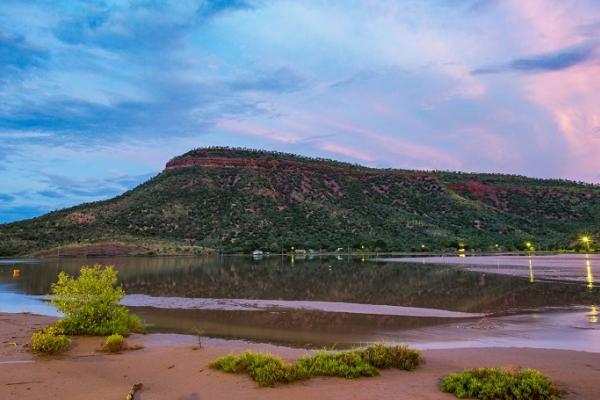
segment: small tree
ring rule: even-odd
[[[107,335],[116,334],[127,335],[132,331],[143,331],[143,326],[139,318],[129,314],[128,309],[118,304],[125,294],[121,286],[117,286],[117,273],[112,266],[103,267],[99,264],[92,267],[85,266],[81,268],[79,277],[75,278],[63,272],[59,274],[57,283],[52,285],[52,298],[51,303],[66,316],[58,322],[58,326],[65,334],[76,335]]]

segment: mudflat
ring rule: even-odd
[[[136,399],[175,399],[179,400],[222,399],[430,399],[455,398],[439,391],[439,380],[447,374],[466,368],[485,366],[519,366],[539,369],[550,376],[567,394],[566,399],[600,399],[600,353],[522,348],[472,348],[423,351],[425,363],[414,371],[384,370],[379,377],[348,380],[337,378],[316,378],[302,382],[270,388],[259,388],[248,376],[227,374],[209,369],[208,363],[219,356],[248,349],[273,352],[291,360],[307,352],[307,350],[261,344],[215,339],[199,339],[194,336],[165,334],[133,335],[127,339],[130,345],[142,345],[143,349],[111,355],[97,352],[103,338],[96,337],[76,337],[70,350],[62,356],[35,356],[27,350],[32,331],[53,322],[54,318],[27,314],[0,314],[0,399],[123,399],[134,383],[142,383],[143,387],[137,394]]]

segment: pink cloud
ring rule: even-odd
[[[526,94],[530,100],[548,112],[552,117],[558,131],[566,143],[569,162],[562,166],[564,175],[570,177],[585,177],[590,180],[597,180],[600,172],[600,101],[600,65],[596,63],[585,63],[566,69],[524,76]],[[593,15],[595,11],[584,7],[577,8],[577,4],[572,2],[556,2],[550,6],[546,0],[538,0],[518,1],[514,0],[512,4],[515,14],[528,23],[522,25],[528,30],[526,35],[528,47],[537,52],[554,51],[580,44],[586,39],[573,21],[580,25],[583,21],[596,20],[600,15]]]
[[[351,147],[329,142],[321,142],[318,147],[322,150],[332,153],[341,155],[359,160],[366,161],[372,161],[376,158],[364,151],[356,149]]]
[[[282,131],[265,128],[261,126],[247,121],[233,120],[222,120],[217,123],[217,127],[225,131],[236,134],[240,134],[258,137],[282,143],[289,144],[297,143],[302,140],[302,137],[296,134]]]
[[[403,157],[402,161],[407,160],[420,164],[414,168],[435,169],[457,169],[461,166],[461,162],[454,157],[442,151],[432,147],[420,144],[417,144],[401,138],[391,136],[374,130],[363,128],[353,124],[343,121],[328,120],[328,124],[340,131],[355,134],[370,145],[378,148],[383,152]],[[404,167],[412,167],[409,165],[404,165]]]
[[[302,136],[298,134],[276,129],[265,128],[260,125],[246,121],[232,120],[224,120],[217,123],[218,128],[233,133],[253,136],[269,140],[286,144],[295,144],[307,139],[306,143],[314,145],[318,148],[325,151],[362,161],[373,161],[374,157],[363,150],[357,149],[343,144],[320,140],[310,140],[310,136]],[[300,132],[307,134],[306,129],[300,129]]]

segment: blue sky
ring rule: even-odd
[[[55,209],[114,196],[159,173],[167,160],[192,148],[211,145],[244,146],[339,159],[379,167],[505,172],[540,177],[555,177],[600,182],[600,3],[593,0],[440,0],[436,1],[314,0],[217,0],[125,1],[3,0],[0,4],[0,223],[32,217]]]

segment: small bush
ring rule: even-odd
[[[125,349],[125,342],[123,336],[119,334],[114,334],[109,336],[108,336],[102,347],[102,350],[113,353],[117,353]]]
[[[59,273],[58,282],[52,285],[52,304],[66,316],[57,323],[57,327],[67,334],[72,335],[95,335],[102,336],[114,334],[127,335],[131,332],[143,332],[144,328],[142,321],[136,316],[130,315],[128,309],[118,304],[124,295],[123,289],[117,285],[117,273],[112,266],[103,267],[99,265],[92,267],[82,266],[79,277],[75,278],[63,272]]]
[[[31,340],[31,350],[38,353],[53,354],[61,353],[67,350],[71,343],[71,341],[66,335],[61,334],[55,327],[51,326],[34,333]]]
[[[375,376],[379,374],[378,369],[363,359],[358,351],[337,352],[321,351],[312,356],[305,356],[299,359],[295,365],[302,375],[311,376],[336,376],[350,379],[365,376]]]
[[[356,350],[364,361],[372,365],[377,368],[383,369],[392,368],[402,369],[410,371],[415,369],[422,361],[420,352],[402,345],[388,346],[381,343],[377,343],[367,347]]]
[[[559,396],[559,391],[549,378],[536,370],[530,369],[521,370],[517,369],[477,368],[449,375],[443,379],[441,388],[443,392],[451,393],[460,398],[471,398],[481,400],[556,400]]]
[[[308,379],[315,376],[335,376],[349,379],[367,376],[375,376],[379,374],[378,368],[396,368],[412,370],[420,363],[421,357],[418,351],[409,349],[404,346],[386,346],[382,344],[376,344],[366,348],[340,352],[322,351],[310,356],[301,357],[294,363],[285,362],[282,358],[266,353],[257,353],[246,351],[240,355],[231,354],[220,358],[210,363],[208,367],[231,373],[247,373],[261,386],[272,386],[276,384]]]
[[[255,353],[251,351],[246,351],[238,356],[231,354],[216,360],[209,365],[210,368],[219,369],[225,372],[234,373],[248,373],[260,386],[272,386],[277,383],[294,381],[293,366],[277,356],[266,353]]]

